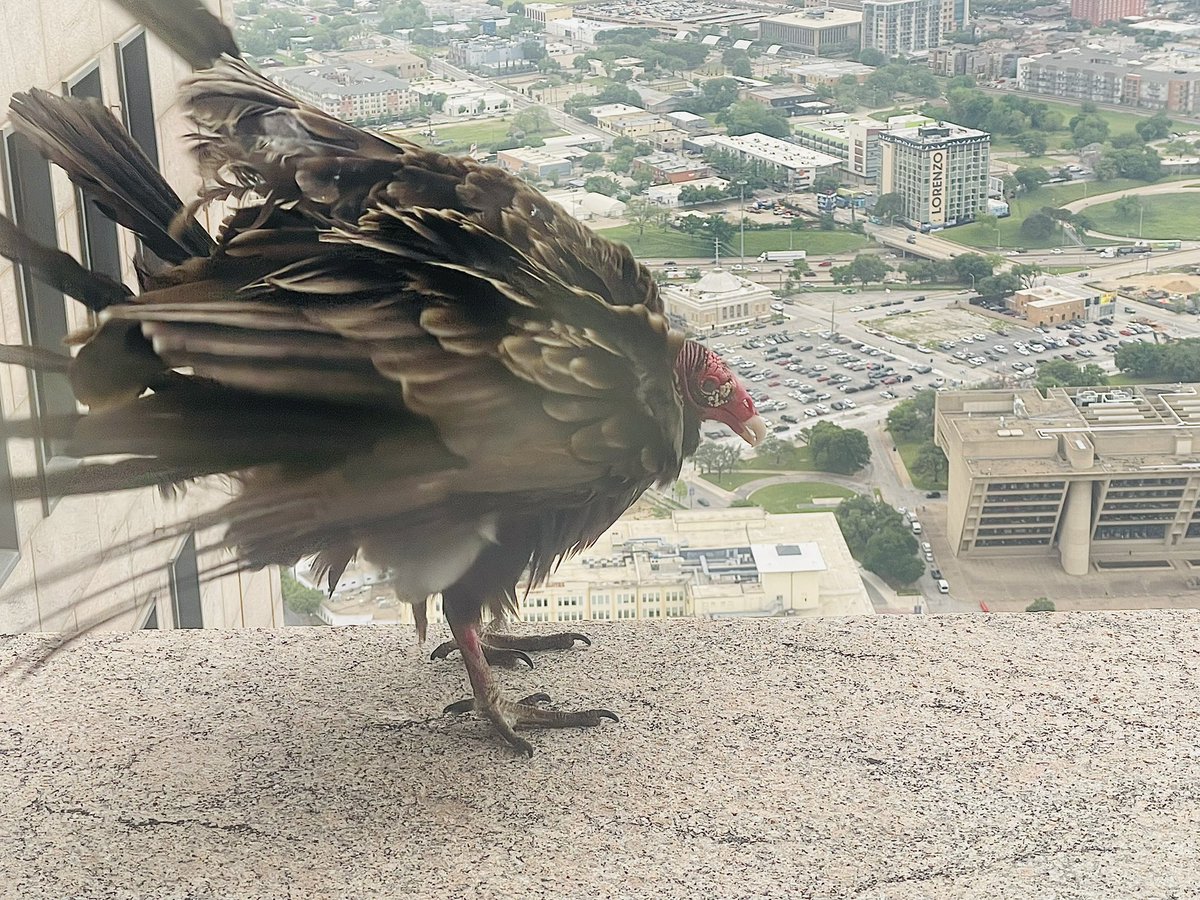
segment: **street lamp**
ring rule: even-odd
[[[738,179],[736,183],[740,189],[739,217],[740,235],[740,251],[741,263],[744,267],[745,261],[744,232],[745,217],[744,214],[744,196],[745,188],[748,183],[746,179]]]

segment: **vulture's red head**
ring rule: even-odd
[[[676,370],[684,401],[701,420],[715,420],[723,423],[753,447],[766,436],[766,425],[757,413],[752,399],[722,358],[701,344],[689,340],[684,343],[676,362]]]

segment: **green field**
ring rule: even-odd
[[[624,225],[597,231],[604,237],[628,244],[635,254],[641,257],[691,257],[710,258],[713,253],[712,242],[699,236],[691,235],[673,229],[647,225],[640,237],[637,225]],[[868,241],[865,236],[843,231],[826,232],[815,230],[792,232],[791,241],[794,249],[803,249],[815,256],[850,252],[866,246]],[[745,256],[755,258],[766,250],[789,250],[789,233],[785,228],[775,230],[747,231],[745,235]],[[740,255],[741,245],[739,234],[735,234],[732,238],[722,244],[722,255],[731,259]]]
[[[1111,234],[1126,235],[1132,238],[1200,240],[1200,192],[1188,193],[1188,189],[1181,185],[1179,194],[1153,194],[1140,197],[1143,211],[1139,220],[1138,213],[1124,218],[1118,211],[1116,201],[1089,207],[1085,214],[1093,222],[1095,230]]]
[[[777,463],[775,457],[762,454],[752,458],[742,460],[738,466],[739,470],[759,471],[759,477],[766,477],[775,472],[808,471],[815,471],[815,467],[812,462],[809,447],[792,444],[790,449],[785,453],[781,454]]]
[[[714,474],[708,474],[703,476],[706,480],[727,490],[731,491],[747,483],[769,477],[777,473],[763,472],[747,472],[738,471],[730,473],[723,473],[719,478]]]
[[[460,149],[465,151],[473,144],[478,144],[480,148],[492,149],[507,138],[511,123],[509,116],[466,123],[459,125],[435,126],[437,144],[433,145],[429,136],[423,133],[426,128],[416,128],[393,132],[425,146],[435,146],[440,151],[450,153]],[[539,135],[544,138],[565,134],[566,132],[556,129]]]
[[[980,223],[973,223],[946,230],[938,236],[972,247],[985,250],[1022,247],[1039,249],[1067,245],[1060,231],[1044,241],[1033,241],[1020,234],[1020,226],[1026,217],[1044,207],[1060,207],[1067,203],[1089,196],[1145,186],[1145,182],[1120,178],[1106,182],[1087,183],[1083,182],[1044,186],[1030,193],[1021,195],[1010,201],[1011,216],[999,220],[999,229]],[[1084,241],[1089,246],[1105,245],[1112,242],[1088,237]],[[1085,213],[1090,219],[1093,209],[1101,207],[1091,207]]]
[[[770,486],[754,492],[749,499],[770,513],[788,513],[800,511],[801,507],[810,507],[816,498],[844,498],[856,495],[853,490],[839,485],[819,482],[803,482]]]

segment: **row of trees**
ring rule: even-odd
[[[918,444],[918,450],[910,466],[910,474],[917,480],[929,485],[945,486],[948,475],[948,462],[944,452],[934,444],[934,415],[936,392],[931,390],[918,391],[914,396],[895,405],[889,412],[887,420],[887,429],[896,443]]]
[[[1109,384],[1108,376],[1100,366],[1090,363],[1078,365],[1064,359],[1051,359],[1039,362],[1037,372],[1036,385],[1041,388],[1054,387],[1081,387]]]
[[[858,495],[841,502],[834,512],[851,554],[867,568],[895,586],[911,584],[924,573],[924,565],[917,555],[918,544],[899,512],[886,503],[866,495]]]
[[[1136,343],[1120,346],[1115,355],[1115,363],[1120,370],[1136,377],[1160,379],[1165,382],[1200,382],[1200,338],[1189,338],[1164,344]]]

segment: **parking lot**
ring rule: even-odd
[[[822,419],[859,418],[858,410],[868,409],[881,419],[889,405],[921,388],[943,386],[946,381],[934,373],[931,365],[907,360],[892,352],[885,341],[860,340],[828,330],[797,327],[790,322],[777,326],[749,326],[717,333],[708,342],[737,370],[771,428],[779,436],[788,437]],[[724,430],[712,429],[705,436],[715,439],[724,436]]]

